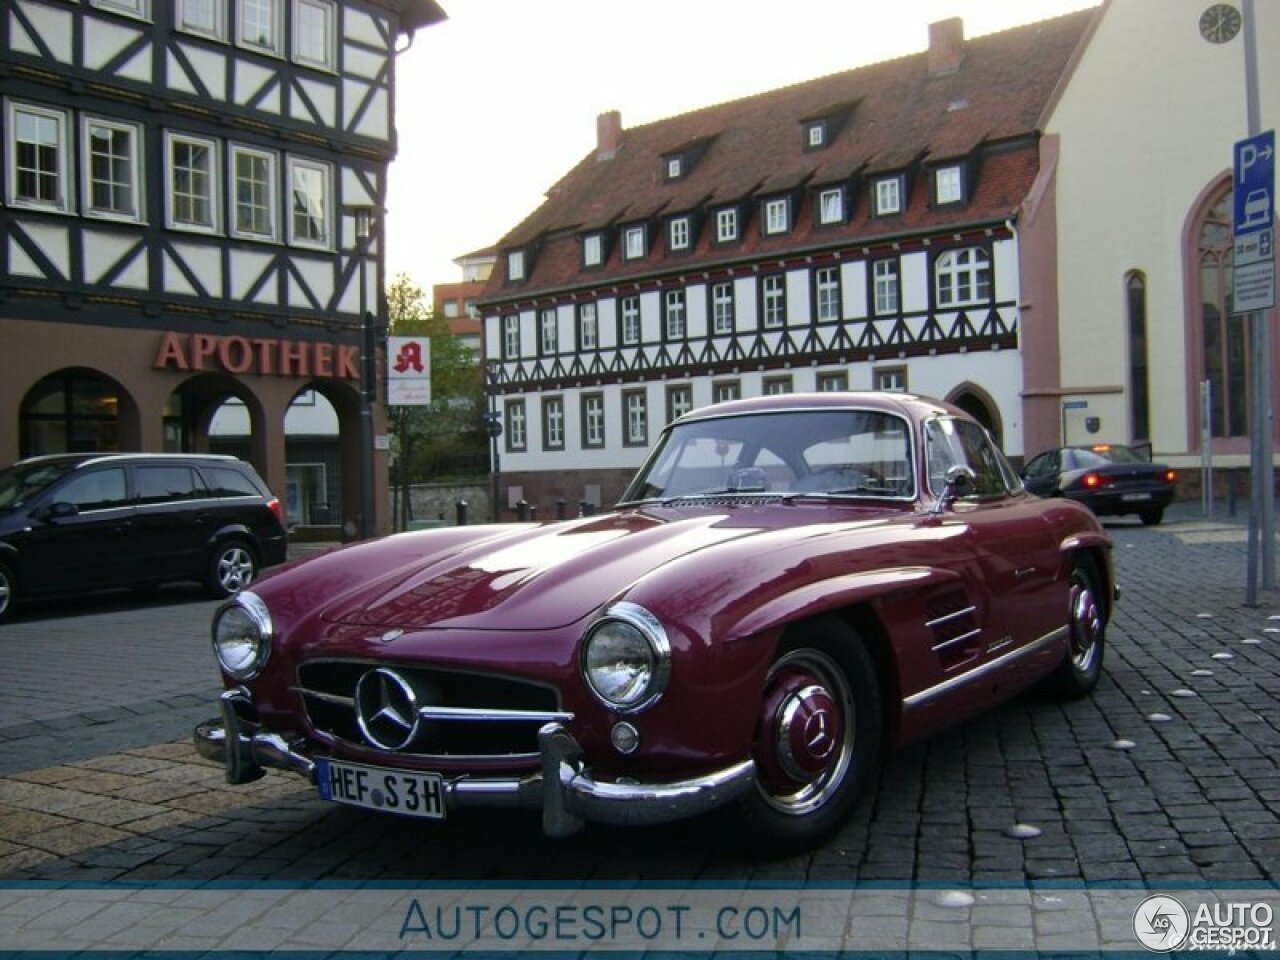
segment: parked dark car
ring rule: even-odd
[[[1144,525],[1154,525],[1161,522],[1165,508],[1174,500],[1177,472],[1162,463],[1154,463],[1130,446],[1115,444],[1097,444],[1089,446],[1072,446],[1045,451],[1028,462],[1022,474],[1023,483],[1030,492],[1043,497],[1064,497],[1084,504],[1099,516],[1136,514]]]
[[[402,534],[345,548],[274,572],[224,605],[214,617],[213,642],[226,687],[219,716],[194,731],[201,755],[224,762],[230,783],[247,783],[274,767],[306,776],[325,800],[435,820],[468,805],[540,809],[545,832],[565,836],[591,821],[625,824],[659,823],[720,808],[758,850],[775,853],[810,847],[838,828],[873,778],[884,752],[943,729],[1046,678],[1067,697],[1088,694],[1100,675],[1114,593],[1110,541],[1095,516],[1075,502],[1032,498],[982,427],[955,407],[905,394],[822,394],[760,397],[700,409],[671,424],[614,512],[559,523],[458,527]]]
[[[207,455],[113,454],[82,453],[39,457],[21,461],[0,471],[0,620],[20,598],[76,593],[116,587],[146,587],[172,581],[201,580],[213,596],[226,597],[253,583],[260,569],[285,560],[286,538],[282,507],[250,465],[234,457]]]

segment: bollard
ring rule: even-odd
[[[566,519],[566,503],[565,498],[561,497],[556,500],[556,506],[557,520],[562,521]]]
[[[1229,517],[1235,517],[1237,513],[1237,503],[1238,493],[1237,484],[1239,475],[1238,471],[1232,470],[1227,472],[1227,508]]]
[[[530,505],[526,500],[522,499],[516,504],[517,518],[519,522],[528,522],[529,516]]]
[[[467,500],[463,499],[456,502],[456,524],[459,526],[466,526],[468,523],[468,512],[469,506]]]

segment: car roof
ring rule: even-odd
[[[13,466],[23,466],[43,463],[56,464],[70,464],[74,466],[85,466],[98,463],[134,462],[139,460],[208,463],[239,463],[239,458],[230,455],[216,454],[121,452],[113,453],[88,452],[40,455],[19,461]]]
[[[728,416],[762,413],[775,413],[789,410],[856,409],[870,409],[896,413],[915,420],[936,416],[966,415],[958,408],[946,402],[910,393],[882,391],[840,392],[820,392],[773,395],[730,401],[699,408],[683,415],[675,423],[682,423]]]

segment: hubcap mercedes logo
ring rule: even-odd
[[[410,745],[417,736],[419,723],[419,706],[417,694],[407,680],[394,671],[386,668],[376,668],[365,673],[357,683],[355,693],[355,714],[359,728],[369,744],[387,750],[401,750]]]

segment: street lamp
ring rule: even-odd
[[[360,414],[361,504],[360,534],[362,539],[370,539],[374,534],[373,403],[376,394],[376,361],[374,327],[371,314],[367,306],[367,270],[373,211],[372,206],[353,206],[359,273],[359,308],[361,320]]]

